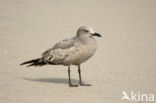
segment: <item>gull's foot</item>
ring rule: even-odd
[[[70,83],[69,86],[72,87],[78,87],[78,85]]]
[[[91,84],[88,84],[80,83],[80,86],[91,86]]]

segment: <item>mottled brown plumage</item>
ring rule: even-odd
[[[93,36],[97,36],[101,37],[101,35],[97,33],[94,32],[93,29],[87,26],[83,26],[78,29],[77,34],[76,36],[68,39],[65,39],[57,43],[51,48],[44,52],[40,58],[35,59],[28,61],[25,62],[20,65],[29,64],[28,66],[42,66],[47,64],[58,65],[63,65],[68,66],[68,70],[70,69],[70,65],[77,65],[79,68],[80,70],[80,64],[81,64],[89,59],[95,52],[97,48],[96,41]],[[69,80],[70,86],[72,86],[72,85]],[[81,78],[80,80],[80,84],[82,84],[81,82]],[[79,78],[80,76],[80,71],[79,73]],[[69,70],[68,73],[70,72]],[[69,78],[70,80],[70,77]]]

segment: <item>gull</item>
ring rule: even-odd
[[[91,27],[87,26],[81,26],[77,31],[76,37],[75,35],[74,37],[67,39],[65,39],[57,43],[51,48],[44,52],[41,57],[27,61],[21,64],[21,65],[28,64],[28,66],[26,67],[33,66],[37,66],[52,65],[61,65],[68,66],[68,72],[69,86],[72,87],[76,87],[79,85],[73,84],[71,83],[70,68],[71,65],[74,65],[78,66],[79,80],[80,87],[81,86],[91,86],[91,84],[86,84],[82,83],[81,76],[81,72],[80,65],[86,61],[91,57],[93,56],[96,51],[97,47],[97,44],[95,39],[94,36],[101,37],[101,35],[100,34],[95,32]]]

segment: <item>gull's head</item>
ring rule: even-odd
[[[91,27],[87,26],[82,26],[78,29],[77,34],[77,36],[84,37],[92,37],[93,36],[102,37],[100,34],[95,32]]]

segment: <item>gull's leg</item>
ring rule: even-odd
[[[78,69],[79,77],[79,84],[82,86],[91,86],[91,84],[83,84],[81,80],[81,72],[80,65],[78,65]]]
[[[68,70],[69,82],[69,86],[72,87],[78,87],[78,85],[75,85],[71,83],[70,72],[70,66],[68,66]]]

